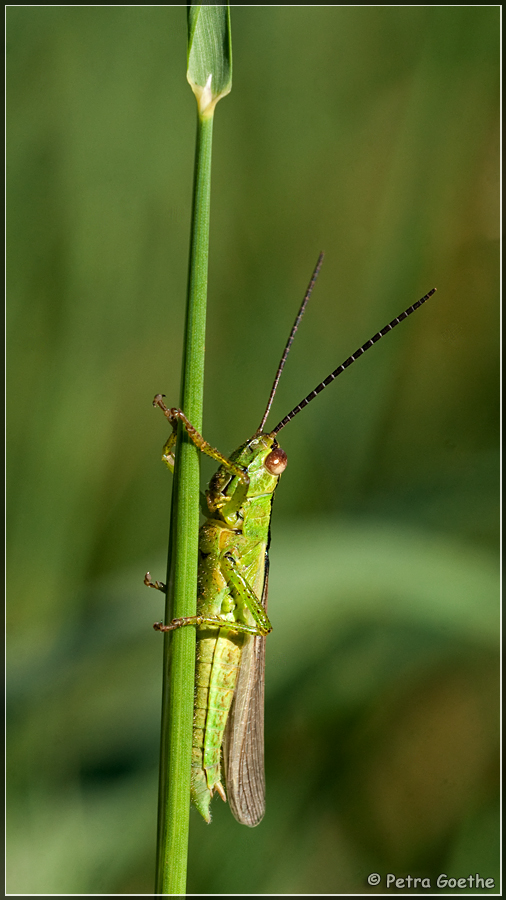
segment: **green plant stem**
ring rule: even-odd
[[[164,654],[156,884],[156,892],[163,894],[185,894],[189,824],[192,734],[196,635],[193,627],[179,629],[164,635]],[[201,431],[202,421],[205,335],[209,234],[212,135],[213,117],[198,115],[188,287],[181,397],[181,407],[194,426]],[[168,559],[166,621],[176,617],[192,616],[196,614],[200,470],[199,453],[179,426],[171,514],[171,534]]]

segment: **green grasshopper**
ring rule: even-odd
[[[191,787],[191,801],[207,822],[211,821],[210,804],[215,792],[227,801],[221,770],[221,752],[223,747],[224,776],[231,810],[238,822],[252,827],[260,823],[265,811],[264,740],[263,734],[265,637],[272,629],[267,613],[268,561],[271,510],[274,492],[287,463],[287,456],[276,441],[278,433],[328,385],[370,347],[418,308],[434,293],[434,289],[392,321],[362,346],[313,390],[268,433],[264,428],[289,350],[318,275],[323,259],[321,253],[281,358],[262,421],[253,436],[228,458],[209,445],[191,424],[181,409],[165,407],[162,394],[156,395],[152,404],[161,408],[173,429],[163,451],[162,459],[173,472],[177,424],[181,421],[196,448],[221,463],[206,492],[206,522],[200,527],[197,615],[173,620],[167,625],[156,623],[153,628],[164,632],[191,625],[197,627],[197,641]],[[147,585],[165,591],[164,583],[153,582],[148,572],[144,580]]]

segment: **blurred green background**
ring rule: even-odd
[[[267,815],[255,831],[239,826],[218,800],[211,827],[192,812],[189,893],[369,893],[367,873],[497,877],[498,239],[498,6],[233,7],[234,80],[232,93],[217,106],[214,147],[204,436],[226,453],[249,437],[259,422],[282,349],[320,248],[327,252],[323,270],[286,368],[270,421],[272,426],[318,382],[390,319],[436,285],[435,297],[326,391],[281,436],[290,461],[274,504],[269,609],[274,628],[267,651]],[[167,426],[150,401],[159,390],[178,403],[195,132],[195,100],[185,80],[186,20],[185,7],[24,7],[7,9],[8,70],[9,584],[9,892],[23,893],[151,893],[153,889],[162,640],[150,627],[162,614],[162,600],[142,585],[145,570],[164,575],[171,479],[159,458]],[[202,460],[203,483],[213,471],[212,461]]]

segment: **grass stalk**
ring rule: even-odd
[[[184,893],[186,888],[186,865],[189,825],[191,760],[195,656],[195,628],[186,627],[164,635],[163,689],[159,808],[159,826],[156,883],[158,893]],[[208,260],[211,162],[213,117],[198,119],[187,307],[181,400],[181,407],[198,430],[202,427],[203,384]],[[179,617],[196,615],[200,466],[199,453],[180,426],[176,456],[171,515],[171,536],[168,563],[166,621]]]
[[[203,390],[209,235],[212,140],[214,108],[218,100],[231,90],[230,24],[228,7],[207,7],[191,5],[188,12],[188,80],[197,98],[198,114],[184,350],[180,407],[199,432],[202,428]],[[189,826],[194,683],[196,634],[192,626],[164,634],[163,681],[156,878],[156,894],[185,894],[186,880]],[[167,575],[166,623],[175,617],[193,616],[196,612],[200,475],[199,454],[180,424],[176,448]]]

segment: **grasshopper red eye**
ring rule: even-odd
[[[265,468],[273,475],[280,475],[286,469],[287,463],[287,454],[279,447],[272,450],[265,459],[264,464]]]

